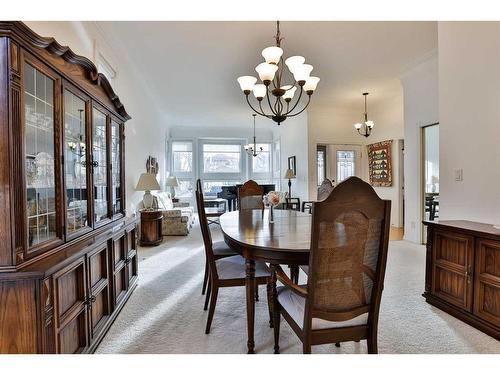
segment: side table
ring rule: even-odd
[[[159,245],[162,241],[162,222],[163,216],[162,211],[140,211],[141,219],[141,229],[140,246],[155,246]]]

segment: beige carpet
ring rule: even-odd
[[[139,249],[139,285],[99,347],[96,353],[246,353],[246,316],[244,288],[225,288],[220,291],[211,332],[208,336],[204,332],[207,314],[202,308],[204,299],[200,292],[204,263],[204,257],[200,229],[196,226],[188,237],[167,237],[161,246]],[[424,285],[424,247],[402,241],[395,241],[390,243],[386,280],[381,309],[379,328],[379,353],[500,353],[500,342],[494,339],[426,303],[421,295]],[[261,301],[256,304],[255,340],[257,353],[272,353],[273,333],[269,327],[265,287],[260,288]],[[301,353],[302,348],[300,341],[282,319],[280,344],[282,353]],[[327,345],[313,347],[313,353],[366,353],[366,342],[343,343],[341,348]],[[221,239],[220,231],[214,227],[214,239]]]

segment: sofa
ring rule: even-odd
[[[194,208],[186,202],[179,202],[173,203],[170,192],[159,192],[155,197],[158,205],[158,209],[162,211],[163,216],[162,223],[162,235],[167,236],[188,235],[189,232],[194,223],[195,217],[194,212]]]

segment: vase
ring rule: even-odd
[[[274,223],[274,206],[272,205],[270,205],[269,214],[269,223]]]

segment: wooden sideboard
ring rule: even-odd
[[[495,228],[491,225],[467,221],[423,221],[427,228],[425,291],[423,295],[427,302],[494,337],[500,340],[500,230]]]
[[[77,55],[68,47],[62,46],[53,39],[39,36],[21,22],[0,21],[0,210],[2,214],[0,220],[0,353],[88,353],[94,351],[136,285],[138,272],[136,245],[137,241],[137,218],[127,218],[125,210],[124,124],[130,118],[108,81],[87,58]]]

